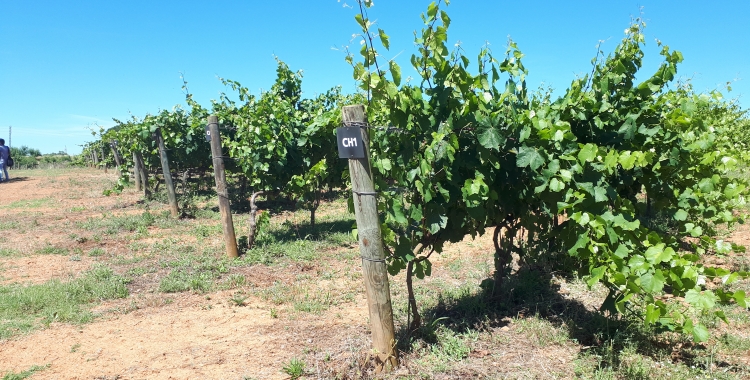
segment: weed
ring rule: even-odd
[[[35,252],[36,254],[49,255],[67,255],[68,253],[68,249],[60,247],[56,247],[48,243],[43,247]]]
[[[125,232],[137,232],[141,234],[145,234],[148,227],[156,224],[157,218],[149,212],[146,211],[139,215],[131,215],[115,216],[111,214],[104,214],[100,219],[89,217],[85,221],[77,223],[79,228],[92,231],[102,231],[108,235],[113,235]]]
[[[298,311],[307,312],[311,313],[318,314],[326,310],[330,307],[332,303],[331,299],[330,292],[321,293],[315,292],[312,296],[308,293],[305,293],[304,297],[298,301],[294,303],[294,309]]]
[[[102,300],[127,297],[128,293],[126,285],[128,281],[123,277],[117,275],[109,268],[102,266],[96,266],[81,277],[66,283],[55,280],[42,284],[25,286],[17,285],[0,285],[0,340],[38,328],[41,324],[45,325],[54,321],[74,323],[85,323],[90,321],[95,317],[85,306],[89,305]]]
[[[20,251],[13,249],[4,248],[0,248],[0,257],[17,257],[21,256],[21,255]]]
[[[558,328],[554,326],[548,321],[541,318],[538,315],[537,316],[515,319],[514,324],[518,327],[518,331],[522,333],[534,341],[536,345],[543,347],[554,344],[561,345],[565,344],[569,339],[567,331],[563,328]]]
[[[103,249],[98,247],[90,250],[88,254],[89,256],[94,257],[102,256],[106,254],[106,251]]]
[[[471,350],[469,346],[467,345],[463,336],[455,333],[449,329],[444,327],[438,328],[438,337],[439,345],[432,345],[432,353],[441,360],[459,361],[467,357]]]
[[[284,365],[282,369],[284,373],[290,376],[291,380],[295,380],[299,378],[303,375],[305,371],[306,363],[301,360],[296,358],[292,358],[289,362]]]
[[[230,299],[234,305],[239,306],[244,306],[246,305],[245,301],[249,298],[245,295],[241,293],[235,293]]]
[[[722,347],[727,350],[731,352],[750,352],[750,338],[746,338],[738,337],[734,335],[728,333],[724,333],[718,340]]]
[[[31,376],[35,373],[46,369],[50,367],[50,363],[46,365],[42,366],[35,365],[25,371],[18,373],[9,372],[5,374],[2,378],[2,380],[22,380],[27,378]]]
[[[238,274],[231,274],[225,281],[223,287],[227,288],[228,289],[236,288],[242,286],[246,283],[246,278],[244,275]]]
[[[159,291],[167,293],[181,292],[189,290],[199,292],[206,292],[210,290],[212,286],[213,280],[211,275],[207,273],[192,273],[179,269],[173,271],[159,282]]]
[[[10,208],[37,208],[45,206],[52,202],[52,198],[38,198],[40,199],[21,200],[10,203],[7,207]]]

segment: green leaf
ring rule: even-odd
[[[746,293],[742,290],[738,290],[734,292],[733,297],[739,306],[740,306],[747,309],[748,305],[746,301]]]
[[[450,26],[451,20],[447,13],[447,12],[441,10],[441,20],[444,26],[447,28]]]
[[[658,321],[660,316],[661,316],[661,312],[659,307],[653,304],[648,304],[646,310],[646,314],[645,323],[648,325],[652,324]]]
[[[708,331],[706,327],[702,324],[699,323],[695,325],[694,326],[692,331],[694,339],[697,342],[704,342],[708,340],[710,336]]]
[[[523,146],[519,148],[519,151],[517,157],[517,167],[529,167],[533,170],[536,170],[544,164],[545,160],[543,156],[535,149],[531,147]]]
[[[528,139],[531,133],[531,128],[528,126],[524,126],[521,130],[519,138],[519,142],[523,142],[524,140]]]
[[[582,146],[580,151],[578,157],[581,163],[593,161],[597,157],[598,149],[596,145],[588,143]]]
[[[404,214],[404,211],[403,206],[400,199],[399,198],[395,198],[394,200],[392,209],[394,218],[398,224],[407,224],[407,220]]]
[[[384,30],[379,28],[378,30],[380,39],[383,46],[387,50],[389,50],[389,36],[383,31]]]
[[[692,289],[685,293],[685,300],[689,303],[697,307],[708,309],[715,307],[716,297],[712,292],[706,291],[701,292],[694,289]]]
[[[652,273],[648,272],[644,274],[640,277],[641,283],[642,288],[646,291],[650,293],[656,293],[661,292],[664,286],[665,280],[661,271],[658,270]]]
[[[366,30],[365,21],[362,16],[361,14],[356,14],[355,17],[355,19],[362,29],[364,31]]]
[[[391,60],[389,63],[389,69],[393,79],[393,81],[396,86],[400,86],[402,76],[401,75],[401,70],[399,66],[395,61]]]
[[[432,3],[428,5],[427,13],[428,19],[430,21],[436,17],[437,12],[438,8],[435,2],[432,2]]]
[[[499,130],[495,127],[490,127],[481,132],[478,136],[478,142],[484,147],[490,149],[499,150],[500,146],[505,142]]]
[[[688,214],[685,210],[681,209],[674,214],[674,219],[679,221],[683,221],[687,219],[688,215]]]
[[[565,187],[565,183],[561,181],[560,181],[556,178],[552,178],[552,179],[549,184],[549,186],[550,190],[554,192],[558,192],[564,189]]]
[[[596,203],[597,202],[607,202],[608,200],[607,194],[605,189],[597,185],[594,189],[594,194]]]

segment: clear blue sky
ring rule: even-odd
[[[25,145],[49,153],[65,150],[72,154],[80,153],[80,144],[93,140],[87,127],[96,123],[107,128],[113,126],[112,118],[126,119],[130,113],[139,117],[184,103],[180,73],[184,75],[195,98],[206,106],[226,89],[217,78],[236,79],[256,93],[270,87],[275,76],[274,55],[288,63],[293,70],[304,70],[303,89],[308,97],[340,84],[349,93],[356,88],[341,48],[350,44],[356,52],[360,42],[350,40],[359,29],[354,20],[356,0],[217,1],[22,1],[0,0],[0,136],[8,140],[8,126],[12,126],[12,146]],[[531,88],[543,82],[562,92],[574,77],[588,72],[599,40],[604,40],[603,51],[610,52],[620,40],[632,17],[642,13],[647,22],[645,72],[651,72],[660,64],[655,38],[684,53],[685,61],[678,70],[679,78],[691,78],[697,90],[711,90],[735,79],[728,97],[739,97],[744,108],[750,106],[750,1],[555,1],[453,0],[447,10],[452,20],[448,41],[460,42],[471,58],[487,40],[498,56],[504,53],[508,35],[514,39],[524,53]],[[369,15],[391,36],[391,52],[384,52],[385,58],[397,56],[406,76],[409,56],[414,52],[412,32],[422,27],[419,16],[430,2],[419,0],[377,0]]]

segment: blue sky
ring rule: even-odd
[[[181,72],[196,100],[207,106],[226,89],[217,78],[235,79],[256,93],[271,86],[275,76],[275,55],[295,70],[304,70],[303,87],[306,96],[313,96],[339,84],[349,93],[355,90],[350,67],[345,63],[343,48],[350,44],[356,53],[360,43],[351,36],[359,30],[354,20],[356,0],[216,1],[22,1],[0,0],[0,136],[8,140],[8,126],[12,126],[12,146],[25,145],[49,153],[67,150],[71,154],[80,153],[80,144],[93,140],[88,127],[113,126],[112,118],[125,119],[131,114],[139,117],[184,103]],[[719,88],[732,81],[731,99],[738,96],[743,107],[750,107],[750,1],[701,2],[697,1],[545,1],[453,0],[446,9],[452,20],[448,41],[460,42],[468,57],[475,57],[483,43],[489,42],[496,55],[503,55],[508,36],[515,40],[525,55],[525,64],[529,71],[528,83],[532,88],[544,83],[562,92],[576,76],[588,72],[599,40],[605,53],[611,51],[621,39],[632,18],[642,14],[647,22],[644,76],[651,73],[660,62],[655,38],[684,54],[685,61],[678,69],[678,78],[691,79],[697,91]],[[395,57],[408,77],[408,59],[414,51],[413,32],[423,26],[419,17],[430,1],[377,0],[369,15],[391,36],[391,50],[382,54],[388,59]]]

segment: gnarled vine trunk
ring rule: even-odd
[[[250,198],[250,214],[248,223],[249,229],[248,231],[247,248],[250,249],[254,246],[255,241],[257,232],[257,223],[256,218],[258,209],[256,204],[256,200],[257,196],[264,194],[264,191],[259,191],[253,193]]]

